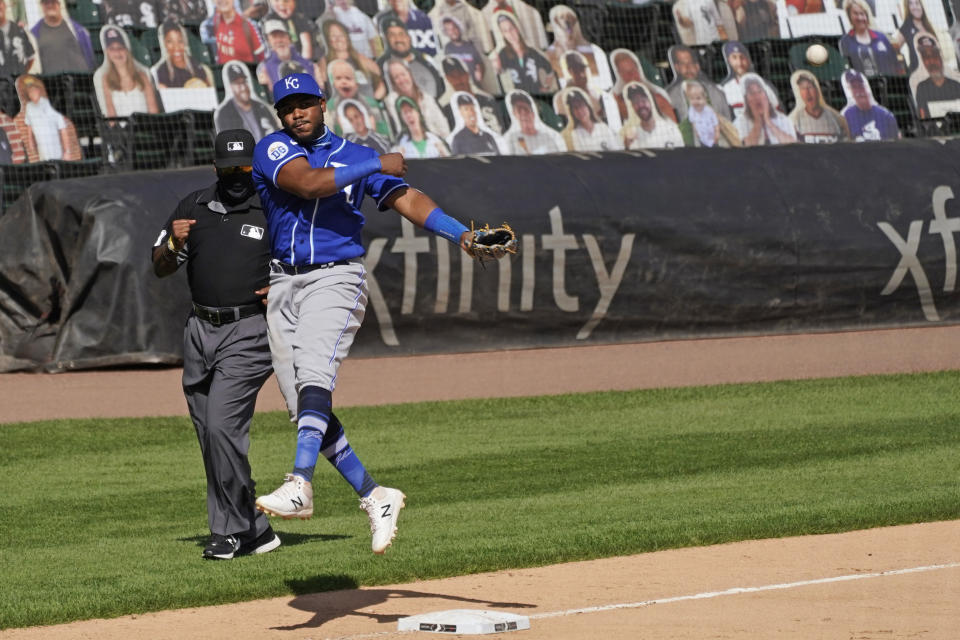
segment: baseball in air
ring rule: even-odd
[[[822,65],[827,62],[829,56],[827,48],[820,44],[812,44],[806,51],[806,59],[812,64],[818,66]]]

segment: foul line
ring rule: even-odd
[[[925,572],[960,567],[960,562],[945,564],[924,566],[911,568],[870,573],[848,575],[787,583],[774,584],[755,587],[738,587],[725,590],[650,600],[631,603],[614,604],[529,615],[529,620],[541,619],[621,609],[638,608],[659,604],[665,604],[693,600],[707,599],[724,596],[794,588],[815,585],[858,580],[881,577]]]
[[[960,567],[960,562],[950,563],[868,573],[844,575],[834,577],[766,585],[754,587],[737,587],[724,590],[635,602],[605,605],[529,615],[529,620],[546,619],[574,615],[624,609],[640,608],[654,605],[715,598],[725,596],[795,588],[816,585],[926,572]],[[393,635],[405,635],[418,632],[393,630],[333,638],[327,640],[362,640]]]

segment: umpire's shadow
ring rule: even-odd
[[[412,599],[440,599],[463,604],[479,605],[483,608],[531,608],[537,605],[522,603],[498,602],[489,600],[401,589],[359,589],[354,579],[345,575],[324,575],[308,580],[290,580],[287,585],[297,594],[289,604],[293,608],[314,614],[309,621],[296,625],[272,627],[272,629],[285,631],[319,627],[328,622],[345,616],[354,615],[369,618],[379,623],[389,623],[420,612],[397,614],[376,614],[363,611],[367,607],[378,605],[395,598]],[[329,588],[341,589],[336,591],[317,592]]]

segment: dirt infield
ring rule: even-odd
[[[337,407],[482,397],[509,397],[589,391],[616,390],[857,375],[945,370],[959,368],[960,325],[943,327],[804,335],[725,338],[586,347],[371,359],[349,359],[340,369],[335,397]],[[55,374],[0,374],[0,423],[58,418],[186,415],[186,406],[180,387],[180,369],[112,370]],[[281,410],[285,406],[272,377],[259,396],[257,410]]]
[[[915,638],[954,640],[960,634],[960,521],[878,529],[833,535],[746,542],[374,588],[284,598],[0,632],[1,639],[169,639],[353,639],[437,636],[396,632],[398,618],[449,609],[491,609],[529,616],[532,629],[483,637],[537,640],[625,639],[878,639]],[[472,397],[505,396],[952,369],[956,367],[960,327],[813,335],[701,340],[585,348],[349,361],[341,371],[336,401],[341,406]],[[0,374],[0,422],[58,418],[181,414],[186,409],[179,387],[179,369],[166,369],[38,375]],[[259,410],[281,409],[283,404],[272,382],[260,396]]]

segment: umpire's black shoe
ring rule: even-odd
[[[267,553],[279,547],[281,544],[280,538],[273,532],[272,528],[268,526],[266,530],[255,539],[241,540],[240,544],[235,555],[250,555]]]
[[[229,535],[213,534],[203,552],[203,558],[208,559],[231,559],[236,555],[240,548],[240,541],[238,537],[233,535]]]

